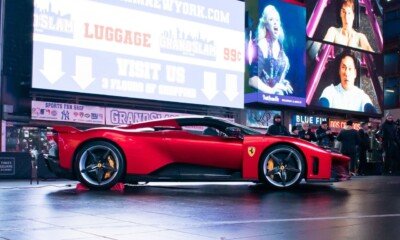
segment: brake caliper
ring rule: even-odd
[[[108,156],[107,158],[108,164],[111,168],[115,169],[115,161],[110,157],[112,156]],[[109,171],[104,175],[104,179],[107,179],[111,177],[111,171]]]

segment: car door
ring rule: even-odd
[[[164,138],[168,146],[169,152],[174,160],[175,162],[207,166],[234,169],[241,169],[242,163],[242,147],[243,143],[242,139],[223,136],[207,135],[202,134],[204,129],[200,129],[196,134],[196,130],[191,131],[184,128],[183,130],[177,130],[169,131],[164,133]],[[207,126],[193,126],[196,128],[204,128]]]

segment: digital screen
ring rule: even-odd
[[[267,129],[270,126],[274,124],[273,119],[275,115],[282,115],[282,111],[272,110],[251,109],[246,109],[246,126],[250,127]]]
[[[244,2],[233,0],[175,0],[171,1],[101,0],[80,0],[78,5],[76,1],[66,0],[34,0],[34,19],[32,85],[33,88],[144,99],[178,102],[237,108],[243,108],[244,55],[245,45],[244,20]]]
[[[307,44],[307,96],[306,100],[308,105],[320,108],[326,108],[365,113],[372,114],[381,114],[383,101],[383,55],[357,51],[352,49],[329,44],[312,41],[308,41]]]
[[[371,52],[382,52],[383,48],[382,21],[383,10],[378,1],[372,0],[337,0],[333,1],[323,0],[306,0],[307,14],[307,36],[312,39],[318,41],[322,41]]]
[[[297,5],[278,0],[264,0],[260,1],[248,1],[245,3],[253,7],[249,9],[247,21],[246,36],[246,67],[245,92],[245,103],[261,102],[260,103],[305,107],[305,70],[306,64],[305,49],[306,39],[305,35],[306,15],[305,8]],[[253,14],[254,10],[258,13]]]

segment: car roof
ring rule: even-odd
[[[211,116],[193,115],[189,115],[185,116],[176,116],[168,118],[156,119],[132,124],[120,125],[114,128],[129,129],[147,127],[161,127],[176,128],[180,128],[181,125],[185,125],[198,123],[198,124],[214,122],[222,122],[226,123],[229,122],[225,119]]]

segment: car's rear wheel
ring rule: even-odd
[[[75,163],[75,168],[79,181],[91,189],[100,190],[108,189],[115,185],[122,177],[125,167],[125,163],[122,155],[119,149],[111,143],[104,141],[94,141],[86,144],[82,147],[76,156]]]
[[[260,177],[263,182],[271,186],[278,188],[289,188],[295,186],[300,183],[303,177],[305,170],[305,166],[303,157],[301,153],[296,149],[290,146],[286,145],[277,145],[268,150],[262,157],[260,161]]]

